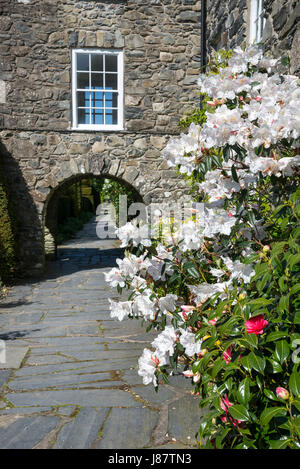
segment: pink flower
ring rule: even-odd
[[[184,312],[190,312],[194,310],[195,308],[195,306],[187,305],[182,305],[181,308]]]
[[[227,365],[231,360],[232,358],[231,348],[230,346],[226,349],[227,350],[223,352],[223,358],[225,361]]]
[[[289,398],[289,393],[285,388],[281,387],[277,387],[276,389],[276,393],[279,398],[286,400]]]
[[[223,398],[221,398],[221,407],[225,412],[225,414],[224,414],[220,417],[222,422],[225,423],[227,422],[227,416],[233,425],[234,426],[238,427],[242,422],[239,420],[235,419],[231,416],[230,416],[228,411],[229,407],[233,405],[228,399],[227,393],[226,395],[225,393]]]
[[[214,326],[217,322],[218,319],[216,318],[213,319],[208,321],[208,323]]]
[[[233,405],[228,399],[227,393],[226,395],[225,393],[223,398],[221,398],[221,404],[220,404],[222,409],[227,413],[228,413],[228,411],[229,407]]]
[[[249,319],[245,324],[246,330],[248,334],[253,334],[258,335],[263,333],[264,326],[265,327],[268,323],[269,322],[264,319],[262,314],[259,315]]]

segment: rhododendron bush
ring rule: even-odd
[[[183,222],[161,216],[157,238],[142,224],[128,223],[117,230],[123,246],[127,246],[126,257],[117,261],[118,266],[106,274],[106,280],[120,292],[128,291],[127,301],[111,302],[111,315],[121,320],[125,318],[142,318],[150,329],[158,331],[150,349],[145,349],[139,360],[139,374],[146,385],[151,383],[157,388],[174,373],[182,373],[191,383],[193,393],[199,397],[199,406],[208,408],[206,415],[199,424],[198,442],[201,447],[218,448],[300,448],[300,383],[298,349],[300,345],[299,278],[300,273],[299,182],[300,89],[297,77],[276,72],[278,61],[264,57],[257,47],[244,50],[237,48],[226,64],[217,73],[200,76],[199,83],[205,111],[202,124],[191,123],[188,132],[170,140],[163,152],[168,163],[191,181],[193,202]]]

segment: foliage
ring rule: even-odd
[[[87,223],[94,214],[90,212],[80,212],[79,217],[68,217],[65,222],[59,225],[58,228],[56,240],[59,245],[64,241],[74,238],[75,234],[82,229],[85,223]]]
[[[117,260],[118,266],[106,274],[106,280],[121,293],[127,288],[130,293],[127,301],[111,302],[111,316],[121,320],[127,317],[141,318],[147,323],[147,330],[153,329],[159,332],[150,349],[145,349],[139,360],[139,372],[145,384],[153,383],[157,390],[161,381],[168,382],[170,372],[181,372],[190,379],[201,405],[207,412],[201,423],[197,436],[200,447],[245,449],[300,448],[300,380],[298,351],[300,343],[299,319],[300,263],[300,203],[299,174],[300,158],[298,154],[300,128],[297,111],[300,105],[300,92],[297,77],[276,74],[277,61],[264,57],[258,48],[252,47],[244,51],[239,48],[218,73],[200,77],[200,90],[207,95],[206,117],[201,126],[192,122],[187,133],[169,141],[163,153],[169,164],[191,181],[194,203],[184,209],[189,214],[177,222],[169,215],[167,207],[161,206],[160,240],[154,239],[147,225],[130,223],[119,228],[118,236],[129,250],[124,260]]]
[[[101,186],[101,190],[100,194],[101,198],[101,203],[108,201],[113,204],[116,214],[116,221],[120,220],[119,219],[119,209],[120,211],[119,196],[123,195],[127,196],[127,208],[136,201],[137,197],[135,191],[128,186],[115,180],[111,179],[105,179],[103,185]]]
[[[17,226],[13,207],[9,195],[8,187],[5,181],[0,161],[0,280],[6,281],[11,279],[16,269],[16,255],[17,245],[16,240]]]

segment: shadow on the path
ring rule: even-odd
[[[3,334],[0,334],[0,340],[4,340],[6,341],[19,339],[24,337],[28,335],[29,333],[36,332],[40,331],[40,329],[32,329],[28,330],[20,331],[15,331],[7,332]]]

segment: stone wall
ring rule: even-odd
[[[126,1],[88,0],[29,0],[25,3],[18,0],[0,0],[0,21],[1,39],[0,56],[1,78],[6,84],[6,104],[0,104],[0,111],[3,116],[3,126],[7,129],[32,129],[65,130],[71,128],[71,48],[91,48],[124,49],[125,57],[124,83],[125,87],[125,130],[134,131],[147,130],[167,133],[178,132],[177,124],[183,112],[194,103],[199,103],[195,85],[199,71],[200,53],[200,0],[130,0]]]
[[[300,12],[300,4],[298,0],[264,0],[265,14],[266,21],[262,41],[263,46],[266,52],[275,57],[285,56],[289,55],[291,63],[291,73],[299,74],[300,70],[300,63],[299,59],[300,51],[300,28],[299,24]],[[237,45],[244,45],[248,43],[249,33],[249,24],[250,0],[207,0],[208,6],[208,24],[207,22],[209,52],[223,48],[227,49],[235,47]]]
[[[146,203],[170,197],[180,198],[186,189],[185,184],[173,171],[169,170],[160,153],[170,136],[178,133],[177,123],[185,111],[200,104],[196,82],[200,67],[200,0],[11,0],[0,0],[0,123],[1,153],[13,192],[13,197],[17,208],[20,228],[20,267],[29,274],[40,273],[44,260],[44,225],[48,203],[54,192],[66,181],[89,175],[108,175],[131,184],[141,195]],[[71,54],[72,48],[124,49],[124,86],[125,90],[124,131],[113,132],[71,131]]]

